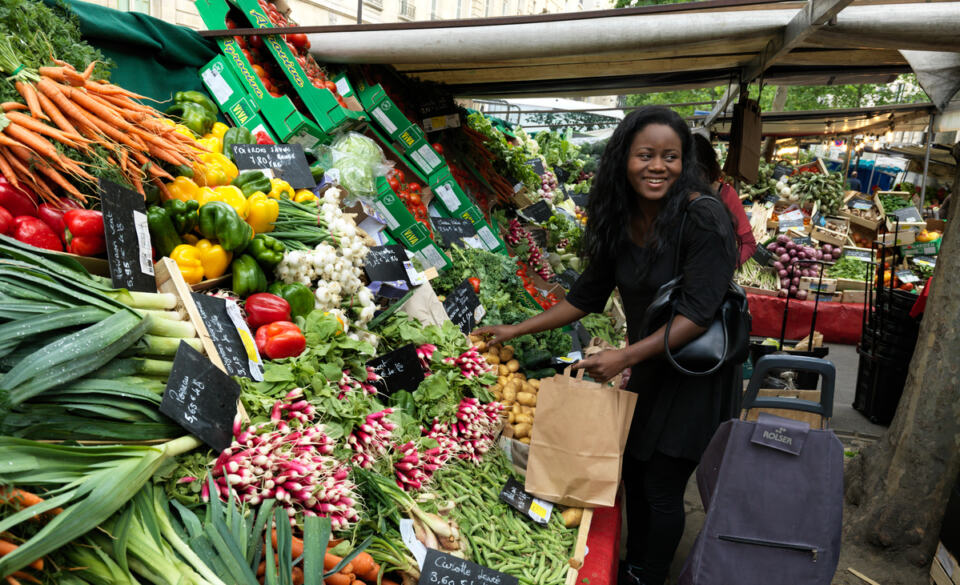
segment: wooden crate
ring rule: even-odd
[[[818,414],[804,411],[785,409],[761,408],[755,408],[742,411],[741,420],[753,421],[757,420],[759,413],[763,412],[781,417],[808,423],[813,429],[826,428],[829,420]],[[759,397],[772,397],[789,398],[816,402],[820,402],[820,390],[761,389],[757,392]]]
[[[937,585],[960,585],[960,564],[957,559],[942,543],[938,543],[937,551],[934,559],[932,563],[930,575],[932,581]]]
[[[565,585],[576,585],[580,568],[582,568],[584,558],[586,554],[586,545],[589,532],[592,521],[593,511],[591,508],[586,508],[583,512],[574,549],[573,554],[569,561],[570,568],[568,570]],[[555,509],[553,513],[558,513]]]
[[[848,191],[844,198],[844,207],[839,211],[839,215],[847,219],[853,224],[858,225],[872,231],[876,231],[883,222],[882,214],[877,203],[877,199],[856,191]],[[876,212],[876,217],[871,219],[872,215],[869,217],[864,217],[856,213],[849,208],[847,204],[854,197],[873,201]]]
[[[821,281],[820,277],[801,277],[800,279],[799,290],[818,291],[821,293],[834,293],[837,289],[837,279],[829,278],[823,278]]]
[[[837,278],[837,286],[836,290],[843,291],[865,291],[867,285],[863,280],[842,278]]]
[[[829,217],[827,220],[828,226],[814,226],[810,234],[811,239],[823,243],[830,244],[834,246],[843,246],[846,242],[848,236],[850,223],[848,219],[841,217]]]
[[[867,294],[865,290],[843,290],[842,293],[842,303],[849,303],[862,304],[865,302]]]

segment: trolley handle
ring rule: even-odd
[[[768,355],[760,358],[756,363],[742,403],[742,409],[747,410],[754,408],[772,408],[804,411],[818,414],[827,419],[832,418],[836,372],[835,366],[827,360],[805,356],[781,355]],[[777,397],[758,397],[762,380],[768,372],[776,369],[798,370],[818,373],[821,377],[821,391],[819,403],[807,400]]]

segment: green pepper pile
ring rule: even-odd
[[[201,137],[208,133],[216,122],[219,109],[204,93],[197,91],[182,91],[175,93],[173,104],[165,110],[165,114],[178,118],[182,124]]]

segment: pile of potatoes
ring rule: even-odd
[[[528,380],[524,374],[519,372],[519,363],[514,357],[514,348],[509,345],[488,345],[482,338],[471,336],[471,342],[476,346],[488,363],[498,371],[498,379],[496,384],[490,388],[496,400],[504,404],[508,424],[513,428],[513,438],[529,445],[533,425],[540,382],[536,379]]]

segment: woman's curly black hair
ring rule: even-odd
[[[652,234],[645,234],[644,240],[651,246],[655,258],[661,251],[664,243],[677,227],[680,216],[692,193],[710,193],[710,188],[697,161],[692,135],[684,120],[674,111],[660,106],[645,106],[627,115],[618,126],[609,140],[600,160],[587,205],[587,222],[584,241],[584,255],[591,261],[603,258],[614,258],[630,238],[631,219],[642,213],[638,205],[639,196],[629,182],[626,171],[629,152],[636,133],[650,124],[661,124],[671,127],[681,139],[682,172],[665,196],[665,205],[658,213],[652,227]]]

